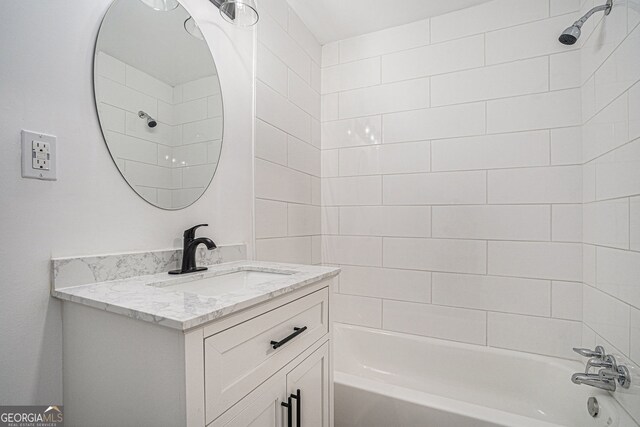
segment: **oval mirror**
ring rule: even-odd
[[[210,50],[195,21],[176,0],[116,0],[109,9],[99,30],[94,59],[94,84],[97,109],[102,131],[110,153],[119,170],[132,189],[148,202],[163,209],[179,209],[191,205],[203,194],[214,176],[221,152],[223,129],[223,108],[220,84],[215,64]]]

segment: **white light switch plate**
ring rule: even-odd
[[[44,180],[56,180],[56,137],[51,135],[28,131],[23,130],[21,139],[22,151],[22,177]]]

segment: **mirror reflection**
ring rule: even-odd
[[[107,12],[99,32],[95,53],[94,80],[97,108],[102,130],[111,155],[122,175],[133,189],[148,202],[165,209],[179,209],[194,203],[204,192],[214,176],[221,152],[223,129],[223,106],[220,86],[215,64],[210,51],[196,23],[186,10],[174,0],[116,0]]]

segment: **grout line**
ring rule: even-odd
[[[551,203],[549,202],[527,203],[519,202],[514,203],[495,203],[487,205],[483,203],[412,203],[386,204],[387,205],[371,204],[345,204],[327,205],[323,207],[359,208],[372,207],[378,207],[382,206],[389,207],[427,207],[429,206],[440,207],[513,207],[519,206],[521,207],[534,207],[547,206]],[[566,205],[568,206],[581,205],[581,202],[553,202],[554,205]],[[267,200],[279,200],[277,199],[271,199],[263,197],[258,197],[256,198]],[[289,203],[304,204],[309,204],[302,202],[291,202]],[[627,195],[618,199],[629,197]],[[332,178],[324,178],[328,180]]]
[[[484,32],[483,34],[482,32],[483,42],[483,67],[486,67],[487,65],[486,52],[487,54],[486,41],[486,32]]]
[[[290,208],[290,204],[285,202],[286,204],[285,214],[286,228],[286,237],[292,237],[290,227],[290,223],[289,219],[290,217],[289,212]]]
[[[532,280],[536,281],[549,282],[553,281],[578,284],[582,283],[581,281],[577,280],[555,279],[519,276],[512,276],[496,274],[469,273],[463,272],[456,272],[441,270],[409,268],[389,267],[383,267],[376,265],[353,264],[341,263],[335,263],[328,263],[349,267],[354,267],[376,269],[384,269],[400,271],[410,271],[424,273],[436,273],[448,275],[459,275],[468,276],[487,277],[506,278],[513,279]],[[260,240],[279,239],[277,238],[264,238]],[[599,289],[594,288],[604,293],[607,293]],[[308,236],[299,236],[302,237],[310,237]]]
[[[538,240],[528,239],[504,239],[472,237],[432,236],[412,236],[394,235],[372,234],[361,234],[342,233],[338,234],[330,234],[331,236],[336,237],[363,238],[382,238],[391,239],[440,241],[444,240],[448,241],[469,242],[486,242],[536,244],[542,243],[545,244],[552,244],[557,246],[564,245],[577,245],[583,243],[578,241],[551,241],[542,239]],[[640,253],[639,251],[623,249],[615,247],[596,245],[606,249],[610,249],[634,253]],[[315,206],[313,205],[303,205],[306,206]],[[585,243],[592,245],[594,243]]]
[[[417,304],[423,306],[443,307],[456,309],[467,310],[484,313],[487,317],[485,320],[488,320],[488,316],[489,314],[493,313],[542,319],[549,319],[558,320],[563,322],[582,323],[582,321],[573,319],[559,318],[550,317],[546,314],[536,314],[513,311],[498,310],[490,308],[486,308],[472,307],[468,305],[460,305],[442,304],[430,302],[413,301],[413,300],[393,298],[365,295],[361,293],[349,293],[341,291],[340,294],[360,297],[363,298],[406,303],[411,304]],[[341,268],[344,265],[340,264]]]
[[[483,275],[488,276],[489,274],[489,240],[486,240],[486,245],[485,249],[486,259],[485,274]]]
[[[561,168],[570,169],[575,169],[581,166],[580,164],[552,165],[543,164],[541,165],[519,166],[492,168],[462,169],[448,169],[429,171],[425,170],[421,171],[414,171],[387,173],[382,174],[378,173],[367,173],[351,175],[345,175],[326,177],[326,179],[358,178],[362,177],[387,176],[426,175],[464,173],[499,171],[510,171],[534,169],[557,169]],[[258,157],[259,159],[282,166],[281,164],[272,161],[268,159],[263,159]],[[374,146],[365,146],[361,147],[347,147],[347,149],[354,148],[376,147]],[[563,203],[581,203],[579,202],[560,202]],[[424,141],[415,141],[419,143]],[[543,201],[539,204],[545,204]]]
[[[433,237],[433,206],[429,206],[430,210],[430,237]]]
[[[380,115],[388,115],[409,112],[413,112],[425,110],[451,108],[484,103],[485,104],[492,102],[508,100],[515,100],[519,98],[523,98],[532,96],[553,94],[561,92],[573,92],[580,91],[580,88],[575,87],[573,88],[566,88],[549,91],[533,91],[506,96],[483,98],[443,104],[433,105],[429,102],[430,106],[414,108],[401,108],[391,111],[386,111],[368,112],[363,114],[344,116],[339,115],[339,119],[324,122],[332,122],[365,118]],[[371,89],[379,87],[384,85],[375,85],[362,88],[338,92],[340,95],[363,90],[364,89]],[[288,101],[293,105],[300,109],[304,113],[312,117],[309,113],[293,102]],[[580,126],[580,124],[565,124],[555,127],[567,127]],[[423,77],[418,79],[411,79],[416,81],[430,79],[430,77]],[[548,127],[539,129],[550,129]],[[396,83],[404,83],[405,81]]]
[[[631,204],[632,204],[631,197],[629,197],[628,200],[628,230],[629,236],[628,235],[629,246],[628,248],[631,252],[632,234],[632,228],[631,217],[632,219]]]
[[[595,275],[594,286],[589,285],[593,290],[598,291],[627,305],[635,308],[640,309],[640,305],[637,307],[633,305],[628,301],[622,299],[616,295],[612,294],[604,289],[598,287],[598,276],[597,272],[598,268],[598,251],[597,249],[602,246],[597,245],[587,244],[595,247],[594,257],[595,257],[594,261],[594,265]]]
[[[553,235],[553,204],[550,204],[549,207],[549,220],[550,218],[549,225],[549,233],[550,231],[549,238],[550,242],[554,242]]]
[[[438,141],[460,140],[482,136],[495,136],[521,134],[528,133],[549,132],[555,129],[568,129],[581,127],[581,125],[570,125],[553,128],[543,128],[519,130],[492,133],[488,135],[484,134],[476,134],[428,139],[423,139],[389,142],[385,142],[384,145],[391,145],[415,142]],[[366,116],[350,119],[341,119],[323,122],[323,124],[335,122],[365,119],[373,119],[389,114]],[[367,144],[365,145],[351,145],[339,147],[331,147],[323,148],[323,150],[331,150],[357,148],[360,148],[372,146],[372,144]],[[257,117],[256,119],[269,125],[275,127],[269,123]],[[581,165],[584,163],[574,163],[577,165]]]
[[[370,235],[343,233],[330,233],[325,235],[337,238],[341,237],[360,238],[364,238],[369,237],[374,238],[378,238],[412,240],[445,240],[463,242],[488,242],[507,243],[538,244],[542,243],[549,244],[553,244],[557,246],[562,245],[571,245],[573,246],[582,244],[582,242],[576,241],[572,241],[558,240],[554,241],[544,240],[511,240],[489,239],[458,237],[449,237],[439,236],[435,237],[425,236],[418,236],[412,237],[392,235]],[[635,250],[629,250],[612,247],[602,246],[602,248],[613,250],[623,251],[634,254],[640,254],[640,252]],[[592,243],[584,243],[588,245]]]
[[[429,35],[430,42],[426,44],[422,44],[407,48],[384,53],[380,53],[376,55],[359,57],[348,61],[342,61],[342,58],[339,58],[339,65],[351,63],[371,58],[377,56],[382,56],[400,52],[404,52],[429,46],[435,46],[456,41],[482,36],[486,36],[486,34],[527,25],[534,23],[557,18],[564,15],[569,21],[575,20],[575,16],[576,12],[569,12],[564,14],[552,16],[551,18],[548,13],[547,16],[532,20],[515,24],[509,26],[485,30],[480,32],[469,34],[462,36],[433,42],[432,34]],[[366,34],[335,41],[338,42],[348,41],[366,36],[373,33],[368,33]],[[578,50],[580,47],[576,46],[575,48],[567,48],[559,53]],[[432,33],[431,23],[429,21],[430,31]]]
[[[549,309],[549,318],[558,318],[553,316],[553,291],[554,285],[553,281],[551,281],[549,289],[549,300],[550,304]]]
[[[535,60],[535,59],[546,58],[553,54],[543,54],[509,61],[486,65],[473,66],[461,68],[457,68],[447,71],[422,74],[412,77],[386,81],[381,81],[380,83],[360,85],[354,87],[332,91],[325,93],[321,93],[321,95],[329,95],[341,92],[347,92],[364,89],[372,88],[378,86],[395,84],[428,78],[446,76],[466,73],[472,71],[502,66]],[[534,93],[541,93],[554,92],[572,89],[579,89],[584,85],[575,86],[550,90],[546,90],[539,92],[531,92]],[[370,60],[382,56],[375,56],[365,59]],[[560,52],[554,54],[562,54],[567,52]],[[515,96],[522,96],[520,95],[512,95]]]
[[[629,87],[619,94],[613,98],[607,103],[598,110],[597,110],[587,119],[583,118],[583,122],[582,126],[587,124],[596,118],[596,117],[620,98],[628,94],[633,87],[640,82],[640,76],[635,82],[631,83]],[[594,100],[595,98],[595,93],[594,94]],[[595,87],[593,91],[595,92]]]
[[[496,132],[473,133],[443,137],[426,137],[410,140],[387,142],[382,143],[387,144],[405,142],[411,142],[429,140],[443,140],[467,138],[476,136],[513,134],[518,133],[541,131],[546,131],[556,129],[576,128],[582,126],[582,124],[564,124],[559,126],[547,127],[539,127],[520,129],[503,130]],[[375,114],[327,121],[322,124],[326,124],[367,119],[373,119],[394,114],[396,113],[378,113],[380,114]],[[476,105],[489,101],[477,101],[462,104],[458,104],[439,107],[433,107],[436,108],[445,108],[463,105]],[[399,113],[412,112],[424,110],[428,110],[428,108],[421,108],[417,109],[400,111]],[[347,148],[349,147],[329,147],[326,149]],[[257,116],[259,120],[264,121],[264,120]],[[278,127],[272,124],[271,125],[276,128]]]
[[[297,169],[290,166],[281,164],[269,159],[265,159],[261,157],[255,156],[255,159],[260,160],[260,161],[281,167],[297,173],[299,173],[311,178],[321,179],[321,177],[319,176],[314,175],[308,172]],[[288,151],[287,153],[287,159],[288,157]]]
[[[485,204],[488,205],[489,205],[489,170],[485,170]]]
[[[180,171],[181,174],[184,169],[191,167],[209,166],[217,163],[207,163],[191,164],[183,166],[176,166],[174,167],[170,166],[166,166],[155,163],[150,163],[137,160],[120,157],[116,156],[116,160],[117,159],[130,163],[147,165],[174,171],[176,172]],[[144,185],[134,184],[137,186],[143,187],[158,188],[163,188],[161,187],[152,187]],[[201,188],[199,187],[190,187],[193,188]],[[118,166],[116,162],[116,165],[119,169],[119,164]],[[115,164],[115,158],[114,161]]]
[[[359,234],[343,233],[339,232],[338,234],[327,234],[328,236],[337,237],[365,238],[390,239],[439,241],[478,242],[488,242],[523,244],[549,244],[557,246],[564,245],[578,245],[582,244],[599,247],[605,249],[633,254],[640,254],[640,250],[628,249],[589,242],[558,240],[550,240],[544,239],[536,240],[528,238],[529,239],[505,239],[481,237],[440,236],[417,236],[395,235],[371,234]],[[289,202],[259,198],[257,200],[266,200],[285,203]],[[364,206],[342,206],[341,209],[352,207],[358,208]],[[315,205],[303,205],[304,206],[313,206],[318,207]],[[367,207],[381,207],[379,205]],[[292,204],[302,205],[297,202]],[[560,281],[567,281],[560,279],[556,279]],[[400,206],[403,207],[411,207],[409,206]]]
[[[489,105],[489,101],[487,100],[485,100],[484,105],[484,122],[485,120],[484,129],[484,135],[485,135],[489,134],[488,117]]]
[[[383,144],[387,143],[385,142],[386,138],[384,133],[385,125],[385,121],[384,116],[385,115],[382,114],[374,116],[374,117],[378,117],[379,115],[380,121],[380,139],[382,144]]]
[[[615,151],[632,144],[638,142],[640,142],[640,138],[637,138],[630,141],[628,141],[623,144],[611,149],[610,150],[598,155],[598,156],[586,161],[583,164],[583,166],[591,163],[598,160],[607,155]]]
[[[287,70],[293,73],[299,78],[305,82],[305,84],[315,91],[311,86],[311,71],[309,77],[309,81],[306,80],[304,76],[300,75],[297,71],[291,68],[288,63],[281,58],[274,52],[265,44],[258,40],[258,43],[264,48],[271,54],[287,68]],[[255,77],[255,78],[265,84],[267,84],[263,80],[257,77],[257,71]],[[315,62],[310,57],[305,51],[305,55],[308,56],[311,62]],[[287,95],[288,97],[288,75],[287,77]],[[277,93],[281,93],[279,92],[276,90]],[[318,93],[319,95],[322,93]]]
[[[552,152],[552,145],[553,147],[552,140],[552,131],[550,128],[548,131],[548,136],[547,140],[549,156],[549,166],[557,166],[553,164]],[[582,145],[582,138],[580,138],[580,142]]]
[[[485,313],[485,345],[488,346],[489,340],[489,327],[488,323],[489,319],[489,312],[488,309]]]
[[[547,87],[547,92],[551,92],[551,57],[552,55],[551,54],[547,56],[548,74]],[[579,88],[580,88],[580,86],[576,87]]]
[[[633,361],[630,356],[631,356],[634,341],[632,337],[633,337],[632,332],[634,328],[633,326],[632,317],[632,308],[633,307],[629,306],[629,310],[628,317],[630,327],[629,328],[629,353],[630,354],[626,355],[627,359],[631,360],[635,363],[640,363],[640,361],[638,362]]]

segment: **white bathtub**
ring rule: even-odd
[[[577,362],[416,336],[337,324],[334,328],[335,362],[335,427],[493,427],[498,426],[525,427],[633,427],[638,426],[607,392],[571,383],[570,374],[583,370],[584,366]],[[594,419],[588,414],[586,402],[589,396],[596,396],[600,405],[600,414]]]

